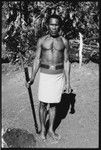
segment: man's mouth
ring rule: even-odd
[[[56,30],[52,30],[52,33],[56,33],[57,31]]]

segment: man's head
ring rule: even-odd
[[[53,14],[55,15],[51,15],[47,20],[49,32],[51,36],[57,36],[61,26],[62,22],[61,18],[57,15]]]

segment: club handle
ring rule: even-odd
[[[29,76],[28,69],[26,66],[24,69],[26,81],[28,82],[30,80]]]

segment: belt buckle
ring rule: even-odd
[[[50,68],[51,70],[55,70],[55,66],[51,65]]]

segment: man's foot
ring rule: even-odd
[[[44,142],[46,139],[46,137],[44,132],[39,132],[38,135],[39,139],[40,137]]]
[[[56,133],[52,131],[49,131],[48,134],[53,140],[58,140],[62,137]]]

